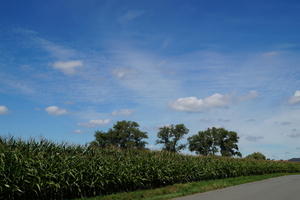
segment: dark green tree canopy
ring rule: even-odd
[[[255,152],[247,156],[245,157],[249,159],[266,160],[266,156],[263,154],[259,152]]]
[[[95,132],[95,140],[90,143],[92,146],[105,147],[112,146],[119,147],[124,149],[129,148],[144,148],[147,143],[147,142],[143,141],[143,139],[148,138],[147,133],[148,132],[143,132],[139,130],[139,125],[137,122],[122,120],[124,121],[118,121],[113,127],[108,130],[108,132],[98,131]]]
[[[159,131],[157,134],[158,140],[156,140],[156,144],[162,144],[164,145],[163,150],[169,151],[172,152],[178,152],[183,149],[187,147],[186,146],[185,144],[178,144],[178,141],[184,137],[184,135],[188,133],[189,131],[190,130],[186,128],[184,124],[176,124],[178,125],[173,125],[161,127],[160,126]]]
[[[209,129],[209,128],[205,131],[199,131],[198,134],[192,136],[188,138],[189,150],[192,152],[194,152],[195,150],[196,154],[206,155],[205,156],[213,154],[213,155],[218,152],[218,148],[217,147],[218,143],[215,129]]]
[[[209,128],[205,131],[199,131],[198,134],[192,136],[188,138],[189,151],[196,152],[196,154],[207,155],[214,155],[218,152],[220,152],[222,156],[230,157],[236,155],[240,157],[242,156],[240,152],[238,150],[238,145],[237,145],[239,137],[238,137],[236,132],[225,130],[227,129],[212,127],[214,128]]]

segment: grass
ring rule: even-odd
[[[269,174],[248,176],[244,176],[240,177],[223,179],[194,182],[183,184],[173,184],[175,185],[160,188],[147,190],[139,191],[124,193],[120,193],[111,195],[94,197],[95,198],[83,198],[83,200],[137,200],[141,199],[146,200],[167,200],[194,194],[201,193],[214,190],[242,184],[257,181],[288,175],[300,174],[298,173],[277,173],[273,174]]]

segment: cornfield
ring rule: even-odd
[[[58,144],[45,139],[24,141],[13,137],[0,137],[0,199],[70,199],[94,196],[141,189],[155,188],[172,184],[232,177],[284,172],[300,172],[300,164],[288,162],[261,161],[246,159],[228,158],[216,156],[211,156],[203,157],[188,155],[184,155],[159,151],[153,151],[130,149],[126,150],[114,149],[97,149],[82,145],[71,145],[67,143],[62,143]]]

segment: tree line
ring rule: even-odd
[[[162,150],[176,153],[187,148],[192,152],[201,155],[214,155],[219,153],[223,156],[229,157],[236,156],[242,157],[237,144],[239,139],[236,132],[225,130],[227,129],[213,127],[203,131],[199,131],[198,133],[187,138],[187,144],[180,144],[179,142],[189,131],[184,124],[172,125],[174,124],[168,126],[160,127],[157,134],[157,138],[155,144],[162,144],[163,146]],[[90,143],[91,146],[104,148],[111,147],[117,147],[123,149],[131,148],[144,149],[146,144],[149,144],[143,140],[148,138],[147,132],[140,131],[138,122],[122,120],[124,121],[119,121],[111,128],[107,132],[101,131],[95,131],[95,140]]]

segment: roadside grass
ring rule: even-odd
[[[194,182],[183,184],[173,184],[175,185],[160,188],[140,191],[119,193],[105,196],[101,196],[90,198],[82,198],[85,200],[137,200],[141,199],[146,200],[168,200],[174,198],[195,194],[228,187],[241,184],[273,178],[288,175],[294,175],[300,173],[276,173],[274,174],[269,174],[248,176],[244,176],[240,177],[223,179],[213,180]]]

